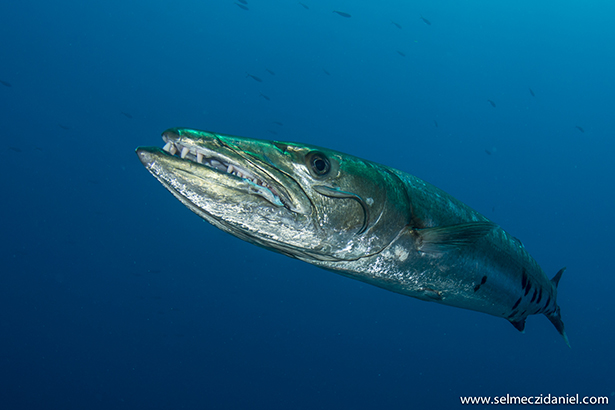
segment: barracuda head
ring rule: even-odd
[[[410,220],[407,194],[399,178],[387,168],[358,158],[330,150],[307,145],[260,140],[186,129],[175,128],[163,132],[164,148],[141,147],[136,150],[142,163],[168,190],[190,209],[217,227],[247,241],[309,262],[353,260],[380,252],[393,240]]]

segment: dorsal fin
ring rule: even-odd
[[[557,288],[558,285],[560,280],[563,273],[566,269],[566,267],[565,267],[561,269],[557,272],[557,273],[551,280],[552,284]]]

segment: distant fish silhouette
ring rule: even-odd
[[[397,53],[403,57],[407,56],[404,54],[406,53],[404,53],[401,51],[397,50]]]
[[[431,22],[425,18],[421,15],[420,19],[426,24],[429,25],[431,25]]]
[[[495,108],[496,107],[496,103],[493,101],[488,99],[487,101],[491,104],[491,106]]]
[[[262,78],[261,80],[259,77],[252,75],[248,73],[246,73],[247,75],[247,77],[251,77],[252,78],[258,82],[262,82]]]
[[[260,96],[261,96],[268,101],[270,101],[270,98],[264,94],[259,92]]]
[[[529,87],[529,91],[532,97],[535,97],[535,95],[534,91],[530,88]]]
[[[485,148],[485,153],[489,155],[492,155],[492,152],[486,149]]]
[[[275,75],[275,72],[271,71],[273,70],[267,69],[265,70],[272,75]]]
[[[0,79],[0,84],[1,84],[7,87],[12,87],[12,84],[8,82],[1,80]]]
[[[130,119],[133,119],[133,116],[130,114],[126,112],[123,112],[122,110],[121,114]]]
[[[272,130],[269,130],[267,131],[274,135],[275,135],[279,134],[277,132]]]
[[[62,124],[58,124],[59,127],[65,130],[70,130],[71,128],[67,126]]]
[[[278,121],[274,121],[273,123],[278,125],[281,126],[284,124]]]
[[[585,132],[584,129],[580,126],[576,125],[575,128],[577,128],[580,132],[584,133]]]
[[[249,8],[243,4],[237,3],[233,3],[235,4],[239,7],[244,10],[249,11]]]
[[[300,5],[306,9],[310,9],[309,8],[306,4],[299,2]]]
[[[434,121],[434,124],[436,128],[438,127],[438,123],[435,119]]]
[[[12,146],[8,146],[8,150],[9,149],[15,152],[21,153],[23,151],[20,148]]]
[[[238,2],[242,4],[246,5],[249,3],[245,0],[237,0]]]
[[[331,75],[328,71],[323,68],[323,72],[327,75]]]
[[[333,10],[335,11],[332,12],[336,13],[341,16],[346,18],[350,18],[351,16],[350,14],[345,12]]]
[[[391,23],[397,27],[398,29],[402,29],[402,26],[399,24],[391,20]]]

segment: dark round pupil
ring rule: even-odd
[[[326,161],[321,158],[315,158],[313,162],[315,169],[318,173],[320,173],[326,170],[327,166],[327,165]]]

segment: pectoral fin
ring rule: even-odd
[[[474,222],[472,223],[467,223],[422,229],[415,231],[418,237],[418,251],[426,253],[440,253],[464,247],[473,243],[493,230],[497,225],[491,222]]]

